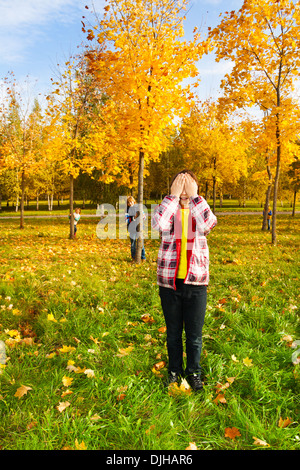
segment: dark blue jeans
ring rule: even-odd
[[[187,376],[194,373],[201,374],[200,359],[202,347],[202,330],[205,316],[207,297],[207,286],[197,286],[184,284],[182,280],[176,279],[176,291],[172,289],[163,287],[159,287],[162,308],[165,319],[167,330],[167,344],[169,360],[168,370],[183,375],[183,371]],[[183,368],[183,342],[182,340],[183,328],[185,329],[186,343],[186,354],[187,358],[185,372]]]
[[[136,249],[137,241],[135,237],[131,234],[130,236],[131,246],[131,255],[132,259],[135,259]],[[141,259],[146,259],[145,253],[145,249],[143,244],[141,255]]]

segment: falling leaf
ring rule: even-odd
[[[249,359],[247,356],[244,360],[243,358],[243,363],[246,367],[250,367],[253,366],[252,359]]]
[[[239,362],[239,359],[238,361],[235,355],[232,355],[231,358],[234,362]]]
[[[93,415],[90,419],[92,421],[97,421],[101,419],[101,417],[97,414]]]
[[[79,445],[77,438],[75,441],[75,446],[77,450],[87,450],[87,446],[86,445],[83,440]]]
[[[163,369],[166,365],[166,362],[165,361],[161,361],[157,363],[154,366],[155,370],[159,371],[159,370]]]
[[[196,446],[195,442],[190,442],[189,445],[185,450],[198,450],[197,446]]]
[[[254,441],[254,445],[266,446],[269,447],[270,445],[266,442],[253,436]]]
[[[74,379],[66,376],[63,376],[62,383],[63,381],[63,385],[67,387],[71,385]]]
[[[180,386],[175,382],[176,383],[171,383],[168,387],[168,394],[171,396],[175,397],[181,395],[187,395],[191,394],[191,388],[185,379],[183,379],[180,385]]]
[[[278,427],[283,428],[284,428],[291,424],[293,422],[289,419],[291,418],[282,419],[281,416],[278,423]]]
[[[142,321],[146,323],[154,323],[155,320],[148,314],[143,314],[141,317]]]
[[[21,385],[21,387],[19,387],[14,395],[14,396],[19,398],[19,399],[28,393],[29,390],[33,390],[32,389],[31,387],[24,386],[26,385]]]
[[[61,353],[63,353],[72,352],[76,350],[76,348],[71,346],[67,346],[63,345],[63,347],[58,349]]]
[[[61,414],[63,410],[64,411],[69,405],[70,407],[70,402],[66,401],[68,402],[60,402],[58,406],[56,407]]]
[[[126,348],[120,348],[118,349],[119,353],[117,354],[116,355],[116,356],[121,358],[128,355],[133,349],[133,346],[130,346]]]
[[[165,333],[167,329],[166,326],[162,326],[164,327],[161,327],[157,330],[161,333]]]
[[[241,436],[240,432],[239,431],[236,427],[231,427],[233,428],[225,428],[225,437],[227,437],[233,440],[237,437]]]
[[[217,405],[219,402],[224,404],[227,403],[226,398],[225,400],[225,395],[223,394],[218,394],[216,398],[213,400]]]
[[[90,369],[85,369],[84,372],[84,374],[86,374],[88,378],[92,378],[96,376],[95,375],[94,370]]]
[[[38,422],[34,421],[32,422],[27,425],[27,429],[30,430],[34,428],[37,424],[37,423]]]
[[[126,396],[126,395],[124,392],[123,394],[119,394],[117,398],[118,402],[119,401],[123,400]]]
[[[151,425],[145,432],[147,434],[149,434],[155,427],[155,425]]]
[[[51,313],[47,315],[47,320],[50,321],[57,322],[57,320],[55,319],[53,314]]]

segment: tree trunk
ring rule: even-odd
[[[205,185],[205,199],[207,202],[208,196],[208,183],[206,180]]]
[[[25,187],[25,172],[26,171],[22,170],[21,183],[21,196],[20,215],[20,229],[24,229],[24,205]]]
[[[293,206],[292,213],[293,218],[295,215],[296,199],[297,197],[297,192],[295,189],[294,194]]]
[[[139,218],[139,222],[137,226],[137,231],[136,235],[137,237],[135,262],[140,265],[141,261],[141,256],[143,244],[143,186],[144,164],[144,152],[140,149],[139,157],[139,161],[138,184],[138,210],[137,215]]]
[[[276,230],[277,214],[277,204],[278,188],[280,172],[281,154],[280,136],[279,121],[279,116],[277,119],[276,131],[277,151],[277,161],[275,178],[274,185],[273,211],[272,224],[272,244],[276,246],[277,240]]]
[[[74,239],[74,178],[71,174],[70,176],[70,198],[69,202],[70,208],[70,233],[69,237],[70,239]]]
[[[271,172],[270,167],[271,166],[267,165],[267,170],[269,179],[268,186],[266,193],[265,203],[264,208],[263,222],[262,226],[262,230],[267,230],[267,226],[268,210],[270,202],[270,198],[272,185],[272,176]]]
[[[216,207],[216,179],[213,175],[213,213],[215,213]]]
[[[214,172],[213,173],[213,213],[215,213],[216,207],[216,184],[217,186],[216,177],[216,158],[214,158],[213,163]]]

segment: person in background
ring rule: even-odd
[[[81,215],[81,210],[80,208],[76,208],[74,212],[74,237],[76,237],[77,229],[77,225],[80,219]],[[71,213],[69,216],[69,220],[71,220]]]
[[[127,199],[127,206],[125,216],[126,221],[127,225],[127,229],[129,233],[131,245],[131,256],[132,260],[135,260],[136,252],[137,239],[136,228],[136,222],[138,206],[133,196],[128,196]],[[141,259],[144,260],[146,259],[144,244],[142,248]]]

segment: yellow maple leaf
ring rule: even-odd
[[[52,313],[51,313],[47,315],[47,320],[50,321],[57,322],[57,321]]]
[[[72,352],[76,350],[76,348],[75,347],[63,345],[63,347],[58,349],[61,353],[63,353]]]
[[[116,355],[116,356],[121,358],[127,355],[133,350],[133,346],[130,346],[126,348],[120,348],[118,349],[119,353],[117,354]]]
[[[175,397],[181,395],[187,395],[191,394],[191,389],[189,385],[185,379],[184,378],[179,386],[175,381],[175,383],[171,383],[168,388],[168,394],[171,396]]]
[[[243,358],[243,363],[246,367],[250,367],[253,366],[253,362],[251,358],[250,360],[247,356],[244,360]]]
[[[79,443],[77,439],[75,441],[75,446],[77,450],[87,450],[87,447],[85,443],[84,442],[83,440],[79,445]]]
[[[94,370],[90,369],[85,369],[84,372],[84,374],[86,374],[88,378],[92,378],[96,376],[95,375]]]
[[[70,407],[70,403],[68,401],[66,402],[60,402],[58,406],[56,407],[60,413],[65,410],[69,405]]]
[[[19,398],[19,399],[28,393],[29,390],[32,390],[32,388],[24,385],[21,385],[21,387],[19,387],[14,395],[14,396]]]
[[[62,383],[63,381],[63,385],[67,387],[71,385],[73,381],[73,378],[67,377],[68,376],[63,376]]]

